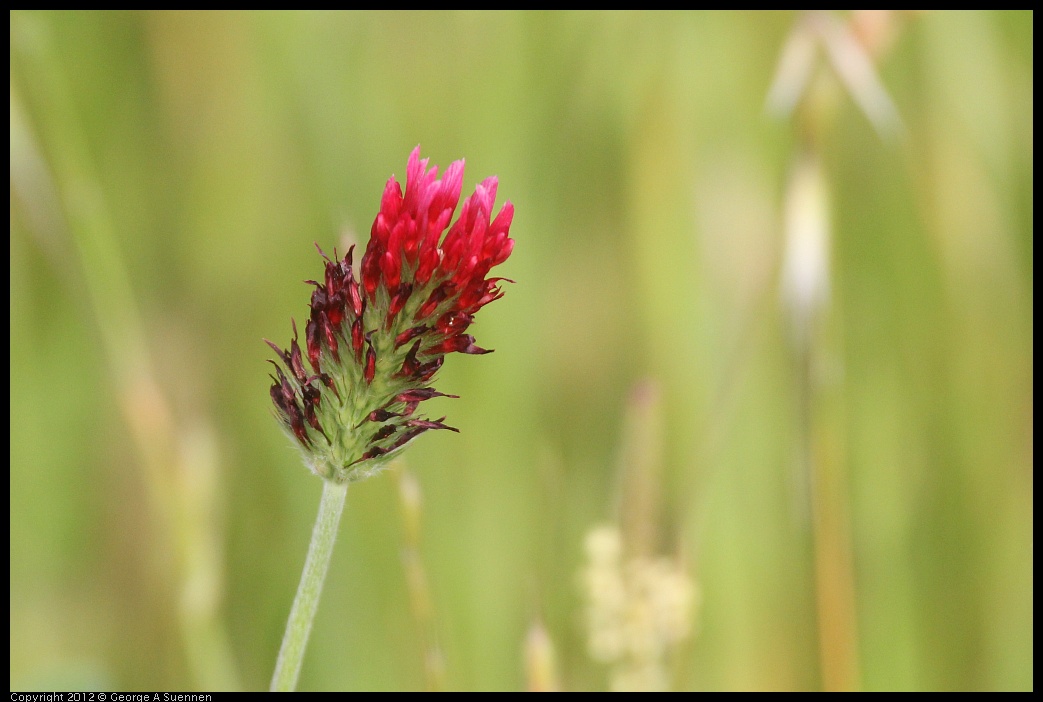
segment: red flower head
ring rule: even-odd
[[[509,201],[491,218],[498,182],[496,176],[485,179],[462,205],[458,219],[449,227],[461,196],[464,161],[453,162],[439,180],[437,167],[428,168],[428,159],[420,159],[419,145],[409,156],[405,192],[394,177],[388,180],[356,280],[350,248],[342,260],[326,257],[324,280],[307,282],[314,286],[305,336],[308,370],[295,331],[288,352],[269,342],[287,371],[277,365],[271,395],[281,421],[310,457],[310,465],[318,475],[338,481],[353,480],[375,472],[382,459],[428,429],[457,429],[415,414],[420,402],[437,396],[456,397],[436,391],[429,385],[448,353],[487,354],[466,331],[480,308],[504,295],[498,284],[505,278],[487,278],[492,268],[508,259],[514,244],[508,233],[515,209]]]

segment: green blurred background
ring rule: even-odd
[[[541,621],[554,648],[557,684],[567,689],[605,689],[610,669],[588,655],[580,574],[587,531],[604,521],[651,533],[646,547],[682,562],[699,592],[691,637],[670,653],[670,687],[681,689],[1030,689],[1033,684],[1032,312],[1033,36],[1031,12],[827,17],[864,38],[901,123],[882,137],[817,48],[811,100],[780,116],[765,108],[784,46],[806,18],[792,13],[11,13],[11,689],[266,689],[321,493],[272,417],[265,337],[286,345],[322,266],[313,241],[328,250],[366,239],[385,182],[418,143],[435,165],[466,157],[465,193],[490,173],[516,207],[506,297],[481,312],[473,331],[492,356],[448,358],[436,387],[463,399],[432,401],[429,410],[462,430],[423,435],[395,469],[352,488],[301,679],[301,689],[422,689],[433,684],[424,649],[440,647],[442,686],[465,689],[532,688],[526,662],[527,631]],[[808,313],[784,295],[785,210],[794,164],[811,149],[830,218],[828,291]],[[406,468],[421,486],[420,539],[410,538],[399,492]],[[801,334],[793,321],[806,312],[814,320]],[[419,562],[428,586],[409,585]]]

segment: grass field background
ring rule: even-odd
[[[601,523],[619,524],[629,548],[670,557],[691,581],[690,635],[661,656],[670,689],[1031,689],[1033,685],[1033,14],[996,12],[805,16],[789,13],[161,13],[20,12],[11,13],[11,281],[10,669],[12,690],[197,690],[267,688],[321,492],[272,417],[265,337],[286,345],[322,266],[316,249],[365,242],[385,183],[418,144],[435,165],[466,157],[464,192],[492,173],[516,208],[506,297],[482,310],[472,331],[491,356],[450,356],[436,387],[462,398],[429,403],[462,433],[426,433],[388,473],[352,487],[302,676],[300,689],[524,689],[534,686],[532,628],[542,624],[555,670],[536,665],[564,689],[607,689],[613,667],[590,657],[583,577],[587,534]],[[790,112],[771,108],[784,46],[819,21],[865,49],[885,92],[865,109],[812,32],[813,74]],[[812,303],[793,298],[786,266],[804,260],[787,232],[801,212],[829,214]],[[419,487],[421,511],[403,510],[402,486]],[[815,185],[800,199],[801,163]],[[895,108],[883,122],[872,106]]]

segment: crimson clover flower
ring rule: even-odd
[[[434,397],[457,397],[436,391],[430,384],[448,353],[487,354],[466,331],[480,308],[504,295],[498,283],[508,279],[487,277],[493,267],[506,261],[515,243],[508,235],[515,208],[508,201],[491,220],[498,182],[495,176],[484,179],[464,202],[455,223],[449,226],[461,197],[464,161],[454,161],[439,179],[437,169],[421,158],[419,145],[408,157],[405,192],[394,177],[388,180],[356,278],[351,247],[342,260],[325,256],[325,279],[305,282],[314,285],[302,351],[296,327],[288,351],[266,340],[279,357],[270,393],[281,422],[303,450],[310,468],[321,477],[338,482],[353,481],[379,470],[381,459],[431,429],[459,430],[417,413],[421,402]]]

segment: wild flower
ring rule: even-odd
[[[350,483],[379,471],[390,456],[427,430],[456,428],[418,413],[419,404],[434,397],[457,397],[437,391],[431,384],[448,353],[488,354],[467,331],[479,309],[504,295],[498,283],[507,279],[489,277],[490,270],[508,259],[515,243],[508,236],[515,208],[507,201],[493,219],[498,178],[487,177],[463,203],[456,221],[450,226],[461,198],[464,161],[453,162],[442,176],[420,156],[419,145],[408,157],[405,191],[393,176],[386,184],[367,248],[355,272],[352,246],[341,259],[318,250],[326,262],[322,281],[304,281],[313,287],[302,349],[296,323],[288,350],[266,340],[278,356],[270,392],[279,420],[301,450],[307,466],[325,481],[312,538],[273,674],[271,691],[295,690]]]
[[[450,225],[461,197],[464,161],[454,161],[439,179],[437,167],[428,168],[428,159],[421,159],[419,145],[408,158],[405,191],[393,175],[387,182],[366,250],[356,270],[351,247],[341,260],[319,251],[326,263],[322,281],[305,281],[314,286],[302,349],[294,322],[294,336],[287,351],[269,341],[279,358],[270,392],[280,420],[304,452],[308,466],[319,476],[342,483],[356,480],[378,470],[386,457],[430,429],[459,430],[444,423],[445,417],[433,419],[418,414],[419,403],[435,397],[455,397],[435,390],[431,383],[449,353],[486,354],[467,331],[479,309],[504,295],[499,283],[507,279],[487,276],[510,256],[515,242],[508,235],[515,208],[509,201],[492,217],[498,182],[495,176],[484,179],[462,205],[458,218]]]

